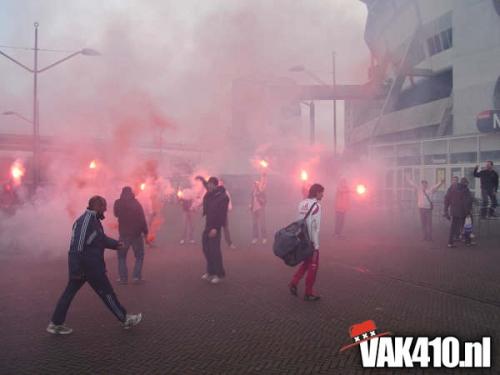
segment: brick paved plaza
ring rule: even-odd
[[[30,255],[25,252],[4,252],[0,259],[0,311],[2,338],[0,342],[0,374],[317,374],[424,373],[420,370],[362,370],[359,349],[339,353],[339,349],[350,342],[348,329],[351,324],[373,318],[381,331],[390,331],[399,335],[453,335],[465,339],[477,339],[484,335],[493,335],[494,365],[500,366],[500,357],[495,341],[500,335],[500,252],[498,237],[483,235],[475,248],[446,249],[444,233],[437,234],[434,244],[421,243],[416,234],[396,234],[381,230],[376,237],[350,226],[345,240],[333,240],[325,227],[322,236],[320,267],[317,288],[323,299],[316,303],[307,303],[288,294],[287,285],[293,270],[280,262],[271,252],[271,245],[259,246],[239,245],[237,250],[223,249],[228,278],[221,285],[211,286],[200,280],[204,265],[199,245],[178,246],[171,237],[164,247],[148,249],[144,274],[147,281],[141,285],[114,286],[119,298],[131,312],[143,311],[144,321],[132,331],[124,331],[87,285],[83,288],[71,306],[67,322],[75,330],[71,336],[55,337],[44,331],[67,277],[65,250],[58,256]],[[114,282],[117,276],[116,261],[113,251],[107,253],[109,277]],[[434,370],[425,373],[458,373],[456,371]],[[243,228],[233,224],[235,234]],[[490,373],[500,373],[499,366]]]

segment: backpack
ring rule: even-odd
[[[318,204],[315,201],[304,218],[294,222],[276,232],[273,245],[273,251],[275,255],[283,260],[285,264],[293,267],[300,263],[313,254],[314,248],[307,227],[306,221],[313,209]]]

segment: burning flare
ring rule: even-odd
[[[96,169],[97,165],[96,161],[94,160],[92,160],[89,165],[89,169]]]
[[[141,183],[140,186],[140,190],[143,191],[144,191],[146,187],[146,183]]]
[[[11,169],[11,175],[15,183],[18,184],[22,181],[21,180],[25,173],[25,169],[22,163],[18,160],[17,160],[12,164]]]
[[[266,160],[261,160],[259,163],[262,168],[268,168],[269,164]]]
[[[359,183],[356,187],[356,193],[359,195],[363,195],[365,194],[367,190],[365,186],[366,185],[360,184]]]
[[[302,169],[300,176],[301,180],[303,181],[307,181],[308,179],[308,175],[307,171],[303,170]]]
[[[182,190],[178,190],[177,193],[177,197],[180,199],[182,199],[184,195],[183,191]]]

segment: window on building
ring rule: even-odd
[[[434,43],[434,39],[435,38],[431,37],[427,39],[427,43],[429,54],[429,56],[432,56],[436,54],[436,48]]]
[[[475,168],[471,167],[467,167],[465,168],[464,169],[464,177],[465,177],[469,180],[469,184],[468,186],[470,190],[474,191],[476,188],[476,178],[475,178],[473,173]]]
[[[439,35],[436,35],[432,38],[434,38],[434,42],[436,50],[436,54],[442,51],[443,50],[440,37]]]
[[[452,44],[451,28],[450,29],[440,32],[441,42],[443,47],[443,51],[444,50],[451,48]]]
[[[462,152],[458,153],[451,153],[450,156],[450,163],[454,164],[469,163],[475,163],[477,159],[477,153],[475,152]]]
[[[448,28],[442,31],[438,34],[432,36],[427,39],[427,44],[429,55],[430,57],[441,52],[444,50],[450,49],[453,45],[452,40],[452,28]]]
[[[451,69],[430,77],[425,77],[418,81],[412,86],[402,91],[394,108],[395,111],[430,102],[450,96],[452,91],[453,83],[453,76]]]

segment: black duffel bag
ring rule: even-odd
[[[309,234],[306,221],[313,209],[318,204],[315,201],[304,218],[292,223],[286,227],[281,229],[275,234],[273,246],[273,251],[276,256],[280,258],[289,266],[295,266],[302,262],[313,254],[314,247]]]

